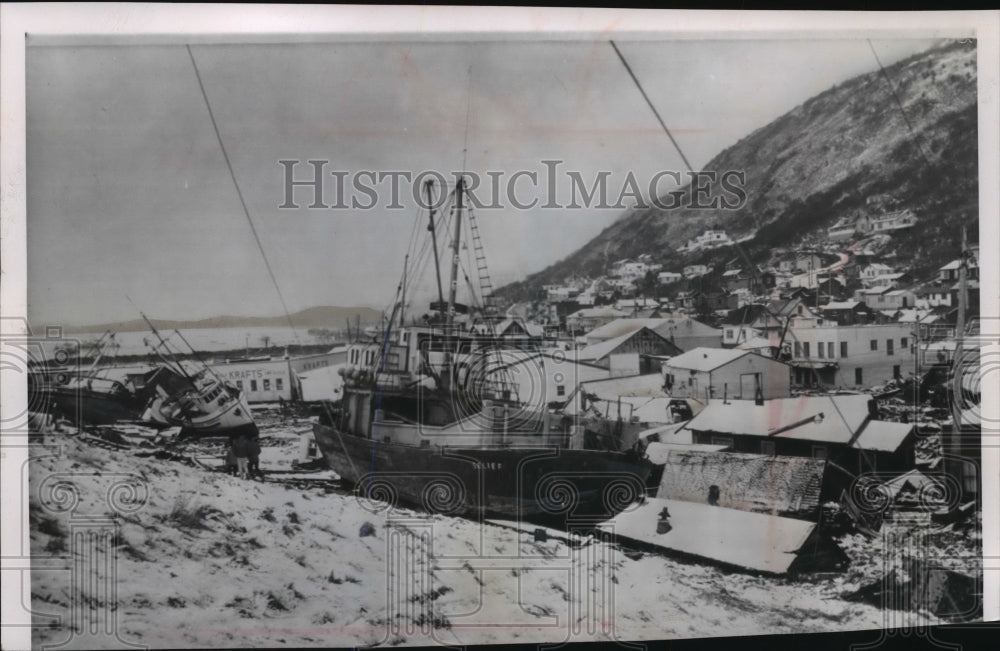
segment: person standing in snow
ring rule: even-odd
[[[241,434],[235,438],[233,446],[233,452],[236,458],[238,471],[239,476],[244,479],[248,479],[248,468],[250,452],[250,442],[249,437],[245,434]]]
[[[238,467],[236,457],[234,453],[235,441],[235,437],[230,436],[226,453],[224,465],[225,473],[231,476],[237,476],[237,469]]]
[[[253,435],[248,435],[248,460],[249,472],[252,477],[258,478],[262,478],[262,473],[260,472],[259,461],[261,449],[259,442],[259,433],[255,430]]]

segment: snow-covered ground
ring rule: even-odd
[[[114,558],[117,570],[116,593],[104,596],[93,583],[82,582],[89,611],[106,613],[124,641],[157,647],[371,645],[652,639],[882,628],[888,620],[880,609],[840,598],[870,579],[879,566],[865,540],[853,540],[848,551],[865,571],[796,580],[751,575],[629,550],[588,537],[553,532],[547,540],[536,540],[532,527],[501,526],[395,508],[329,490],[327,483],[247,481],[178,461],[95,447],[74,435],[56,434],[34,449],[30,468],[32,553],[34,558],[64,557],[66,568],[87,558]],[[56,622],[35,630],[34,643],[90,647],[94,640],[72,636],[68,618],[74,598],[71,568],[32,572],[31,595],[37,623]],[[109,514],[122,496],[109,500],[113,487],[131,478],[139,482],[138,508],[119,516],[111,550],[91,557],[72,533],[87,524],[80,516]],[[303,422],[288,426],[263,418],[264,469],[290,470],[299,453],[298,440]],[[65,510],[67,490],[79,496],[74,510]],[[367,523],[373,527],[372,535],[359,535]]]

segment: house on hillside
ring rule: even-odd
[[[908,209],[903,209],[876,215],[865,215],[860,218],[856,224],[856,229],[863,234],[874,234],[895,231],[908,228],[916,225],[917,219],[912,210]]]
[[[876,419],[877,409],[871,395],[834,395],[766,400],[760,405],[751,400],[712,401],[686,425],[695,443],[728,445],[731,451],[759,454],[807,457],[828,460],[850,473],[859,474],[875,471],[905,472],[914,468],[916,429],[914,424],[881,421]]]
[[[894,288],[911,281],[911,277],[908,273],[902,272],[893,272],[889,273],[880,274],[872,278],[864,280],[862,283],[865,287],[872,288],[883,287]]]
[[[714,348],[697,348],[666,361],[663,366],[666,388],[672,397],[704,400],[729,398],[749,400],[790,396],[790,369],[786,363],[745,350]]]
[[[956,259],[939,268],[939,280],[943,282],[955,282],[959,280],[959,269],[961,265],[961,259]],[[979,279],[978,246],[970,251],[967,263],[967,279],[972,280]]]
[[[824,261],[821,255],[812,251],[800,251],[785,255],[778,261],[778,270],[785,273],[804,273],[819,270],[825,266]]]
[[[907,309],[915,306],[916,298],[914,293],[907,289],[894,289],[887,286],[873,287],[856,291],[854,295],[854,300],[863,302],[872,309],[877,311]]]
[[[703,264],[692,264],[684,267],[682,272],[684,277],[689,279],[699,277],[705,275],[709,272],[709,268]]]
[[[846,217],[839,220],[832,226],[827,229],[827,238],[832,242],[843,242],[851,239],[855,236],[856,227],[852,218]]]
[[[820,311],[824,319],[828,322],[836,323],[838,325],[852,325],[868,323],[872,318],[872,312],[863,301],[852,300],[846,301],[832,301],[821,307]]]
[[[858,275],[860,282],[865,286],[870,286],[871,281],[875,278],[882,275],[893,273],[895,271],[890,267],[882,263],[874,262],[860,268]]]

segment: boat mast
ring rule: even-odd
[[[173,355],[173,353],[157,329],[141,310],[140,314],[151,330],[160,342],[161,347],[169,354]],[[183,377],[193,384],[193,380],[178,360],[171,360],[173,365],[180,373]],[[161,359],[167,362],[166,358],[160,355]]]
[[[436,232],[434,222],[435,212],[431,194],[432,186],[432,182],[429,178],[425,184],[425,188],[429,210],[429,224],[428,229],[431,233],[432,247],[434,258],[434,264],[436,276],[439,301],[438,303],[439,307],[444,305],[444,301],[439,259],[436,237]]]
[[[460,247],[461,221],[463,206],[463,199],[462,195],[464,183],[464,179],[460,176],[457,181],[456,188],[455,223],[454,227],[453,250],[450,278],[449,295],[447,309],[446,324],[449,331],[453,325],[454,319],[458,277],[458,269],[460,261]]]
[[[459,177],[456,185],[455,222],[450,280],[444,335],[445,346],[444,367],[441,375],[445,383],[445,388],[450,390],[454,384],[454,369],[453,350],[455,342],[452,336],[454,324],[455,307],[457,290],[461,227],[461,218],[463,206],[462,194],[464,182],[463,178]]]
[[[401,288],[399,323],[400,329],[405,328],[405,317],[406,295],[407,271],[409,254],[404,257],[404,264]]]

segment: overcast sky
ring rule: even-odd
[[[325,170],[425,171],[475,171],[544,171],[541,160],[558,159],[588,180],[607,169],[615,195],[628,171],[640,179],[684,166],[608,42],[395,42],[380,43],[195,45],[191,48],[237,180],[290,311],[316,305],[367,305],[383,309],[392,299],[418,211],[404,183],[403,209],[309,209],[310,192],[295,191],[300,210],[278,209],[286,197],[281,159],[329,161]],[[136,318],[126,294],[151,316],[195,319],[218,314],[281,315],[282,308],[255,243],[219,145],[185,46],[43,46],[27,50],[27,229],[29,317],[32,324],[82,324]],[[724,148],[830,86],[878,67],[866,40],[619,41],[620,48],[693,166],[699,169]],[[524,277],[573,252],[621,214],[617,209],[518,210],[509,205],[477,213],[495,286]],[[885,65],[935,44],[929,39],[875,40],[874,47]],[[561,201],[568,201],[568,182],[555,190]],[[312,170],[303,163],[295,174],[307,178]],[[545,197],[524,187],[524,198]]]

